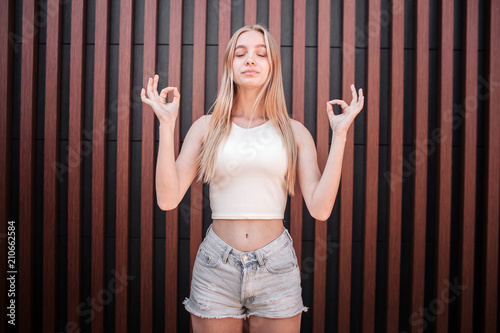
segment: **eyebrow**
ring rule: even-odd
[[[261,47],[266,48],[266,45],[264,44],[258,44],[254,47],[259,48]],[[248,48],[244,45],[239,45],[234,49],[243,48]]]

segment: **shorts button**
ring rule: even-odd
[[[247,254],[246,256],[245,254],[242,258],[243,262],[246,262],[248,258]]]

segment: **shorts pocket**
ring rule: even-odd
[[[298,268],[298,265],[294,249],[291,242],[289,244],[282,249],[282,250],[275,254],[270,257],[266,258],[264,265],[269,272],[273,274],[282,274],[290,272]]]
[[[216,251],[207,246],[202,241],[202,243],[199,248],[198,251],[195,261],[201,265],[206,267],[213,268],[219,266],[222,260],[221,259],[221,255]]]

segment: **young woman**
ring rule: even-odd
[[[317,154],[314,141],[308,130],[301,123],[289,118],[285,103],[282,81],[281,63],[278,46],[273,38],[263,26],[255,25],[241,28],[232,36],[224,55],[222,82],[212,113],[201,117],[193,123],[186,136],[176,161],[174,155],[174,128],[179,106],[180,95],[176,87],[168,87],[157,93],[158,76],[149,79],[147,89],[141,91],[142,101],[153,109],[160,122],[160,139],[156,173],[156,189],[158,204],[162,210],[175,209],[195,178],[210,184],[210,201],[213,220],[199,249],[194,266],[190,297],[183,302],[190,313],[194,332],[241,332],[245,318],[251,330],[259,332],[299,332],[302,312],[308,310],[302,303],[300,274],[292,240],[283,223],[287,194],[294,195],[294,185],[297,180],[309,212],[316,220],[326,220],[331,213],[339,185],[344,147],[348,128],[362,108],[364,99],[361,88],[358,96],[353,84],[351,105],[339,100],[328,101],[326,109],[333,134],[329,156],[322,176],[317,165]],[[344,111],[337,116],[333,113],[332,104],[339,104]],[[167,103],[168,92],[173,92],[173,103]]]

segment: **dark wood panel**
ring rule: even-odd
[[[219,0],[219,26],[218,39],[219,43],[218,46],[218,85],[219,89],[222,76],[224,53],[231,36],[231,6],[227,4],[226,0]]]
[[[269,31],[276,41],[278,45],[279,46],[281,42],[281,0],[276,0],[274,1],[270,1],[269,4]]]
[[[498,130],[500,126],[500,115],[498,111],[498,105],[500,105],[500,94],[497,89],[490,89],[487,109],[486,124],[486,160],[485,167],[486,171],[485,198],[485,204],[484,209],[486,222],[483,239],[484,254],[482,287],[484,314],[482,321],[484,325],[483,332],[498,332],[498,321],[497,317],[498,305],[498,248],[499,227],[498,222],[500,218],[499,206],[500,198],[500,158],[498,153],[500,149],[500,136]],[[500,51],[500,39],[497,34],[500,29],[500,1],[494,0],[490,3],[490,14],[488,67],[490,88],[494,82],[500,82],[500,67],[498,63],[498,55]]]
[[[321,173],[323,173],[328,156],[329,150],[329,132],[330,128],[329,123],[328,116],[326,112],[326,102],[330,100],[330,70],[330,4],[329,0],[320,0],[318,3],[318,40],[317,85],[316,145],[317,147],[318,163]],[[314,298],[313,331],[318,332],[323,332],[325,325],[325,312],[327,261],[327,243],[328,225],[326,221],[321,221],[315,220],[315,227],[314,275]],[[300,9],[305,11],[305,7]],[[302,228],[298,230],[301,233]]]
[[[465,3],[463,21],[464,21],[463,62],[462,68],[463,86],[462,100],[465,113],[463,118],[461,140],[462,138],[461,163],[460,227],[459,256],[459,284],[467,286],[459,299],[459,311],[458,315],[459,325],[459,330],[463,332],[473,332],[474,268],[474,253],[475,247],[474,242],[475,238],[476,166],[477,122],[477,102],[478,56],[477,52],[478,48],[478,0],[470,0]]]
[[[153,215],[155,202],[154,197],[154,151],[155,129],[155,115],[147,105],[142,104],[142,144],[141,167],[141,274],[140,303],[141,319],[140,328],[141,332],[153,332],[153,243]],[[147,87],[148,78],[153,78],[156,72],[156,51],[157,29],[157,0],[145,0],[144,29],[143,79],[143,87]]]
[[[251,25],[256,24],[257,14],[257,0],[245,0],[245,25]]]
[[[165,237],[166,241],[165,254],[165,267],[169,267],[169,274],[165,274],[165,333],[169,332],[173,332],[177,330],[177,306],[178,284],[177,278],[178,274],[178,208],[166,212],[166,218]],[[169,86],[176,87],[180,90],[181,83],[182,53],[182,15],[183,1],[172,1],[170,5],[169,52],[169,61],[168,78]],[[180,132],[179,127],[179,119],[175,124],[174,141],[174,148],[175,158],[177,158],[179,151]]]
[[[35,313],[34,304],[35,286],[34,282],[35,268],[35,196],[36,130],[36,98],[38,37],[34,22],[38,12],[38,2],[34,0],[25,0],[23,4],[22,14],[23,18],[23,29],[24,37],[22,41],[21,70],[20,132],[19,209],[19,223],[17,227],[19,245],[18,250],[19,265],[18,270],[19,291],[17,295],[19,302],[17,320],[19,324],[19,330],[23,332],[34,332],[34,322]]]
[[[380,16],[381,8],[380,0],[370,0],[368,4],[368,13],[370,13],[367,27],[369,27],[367,54],[367,101],[365,110],[366,114],[366,141],[365,156],[366,160],[365,169],[365,201],[364,252],[363,291],[363,322],[362,327],[365,332],[372,332],[374,329],[376,273],[377,224],[378,188],[379,142],[380,74]]]
[[[60,100],[61,58],[62,5],[58,3],[51,8],[51,15],[47,15],[46,48],[46,67],[45,90],[45,113],[44,146],[43,228],[43,302],[43,332],[57,332],[57,323],[58,247],[59,199],[59,185],[57,171],[54,167],[59,160],[59,134]]]
[[[0,101],[0,234],[3,235],[0,239],[0,267],[7,267],[8,224],[7,223],[11,218],[11,212],[12,196],[10,183],[12,178],[11,155],[12,157],[12,83],[13,45],[9,41],[9,33],[12,33],[14,20],[14,1],[10,0],[0,2],[0,45],[5,46],[0,49],[0,72],[3,73],[3,80],[0,80],[0,96],[4,96]],[[1,301],[0,306],[4,309],[8,307],[7,289],[8,291],[6,269],[0,270],[0,296]],[[0,317],[0,330],[6,332],[7,330],[7,321],[8,317],[5,315]]]
[[[306,3],[304,0],[294,1],[294,21],[295,23],[293,35],[293,68],[292,105],[292,118],[304,124],[304,102],[305,54],[305,21]],[[295,193],[290,200],[290,230],[291,236],[294,241],[294,247],[298,259],[302,257],[302,214],[303,200],[298,182],[297,181],[294,188]]]
[[[338,332],[350,332],[351,290],[352,248],[353,199],[354,153],[354,125],[352,125],[348,131],[344,151],[340,192],[340,238],[339,261],[338,310]],[[342,59],[342,99],[348,101],[352,100],[350,87],[355,81],[355,61],[354,57],[355,33],[355,20],[351,19],[355,16],[356,7],[354,1],[348,1],[343,4],[342,42],[343,40]]]
[[[92,150],[92,207],[91,266],[91,297],[97,300],[100,292],[106,288],[105,278],[106,256],[105,248],[106,244],[106,160],[107,149],[106,138],[108,81],[109,27],[109,0],[96,2],[95,27],[94,76],[93,117]],[[97,312],[91,324],[92,332],[105,332],[105,311]]]
[[[116,257],[115,268],[118,273],[125,276],[129,276],[129,234],[130,222],[131,152],[131,112],[132,62],[133,14],[134,0],[123,0],[120,4],[120,31],[118,75],[117,135],[116,182]],[[118,280],[116,284],[116,290],[123,290],[115,295],[115,332],[128,332],[128,322],[129,290],[126,281]]]
[[[453,119],[453,22],[454,12],[453,1],[442,0],[440,4],[440,10],[439,77],[439,107],[438,126],[441,131],[441,139],[438,145],[436,215],[436,251],[438,255],[435,264],[435,299],[442,299],[443,289],[445,292],[450,289],[448,284],[450,272],[450,248],[451,214],[452,168],[452,142],[453,132],[451,119]],[[448,302],[443,302],[443,307],[436,319],[436,332],[447,332],[449,307]]]
[[[83,187],[82,158],[81,149],[83,122],[84,99],[85,55],[85,35],[86,1],[72,1],[71,28],[70,67],[69,103],[72,112],[69,112],[68,163],[68,220],[72,223],[68,223],[67,264],[67,322],[76,330],[80,328],[81,316],[78,310],[82,295],[82,258],[83,254],[82,237],[83,233],[82,206]]]
[[[424,307],[425,267],[425,249],[427,198],[427,166],[428,110],[428,84],[429,52],[429,0],[417,0],[415,7],[416,34],[415,43],[415,56],[414,69],[415,77],[413,125],[413,142],[412,153],[418,163],[414,163],[412,203],[412,220],[411,231],[412,243],[411,282],[410,309],[411,313],[418,313],[417,318],[421,319],[422,315],[419,309]],[[410,327],[411,332],[416,332],[423,328],[419,325],[414,325]]]
[[[404,0],[392,1],[391,9],[392,13],[391,40],[391,59],[390,94],[391,98],[389,123],[389,177],[385,179],[389,182],[388,205],[388,224],[386,292],[386,326],[387,332],[399,332],[399,309],[401,245],[402,203],[402,187],[403,181],[402,176],[403,168],[401,156],[403,155],[403,126],[404,107],[403,103],[404,91],[404,49]]]

